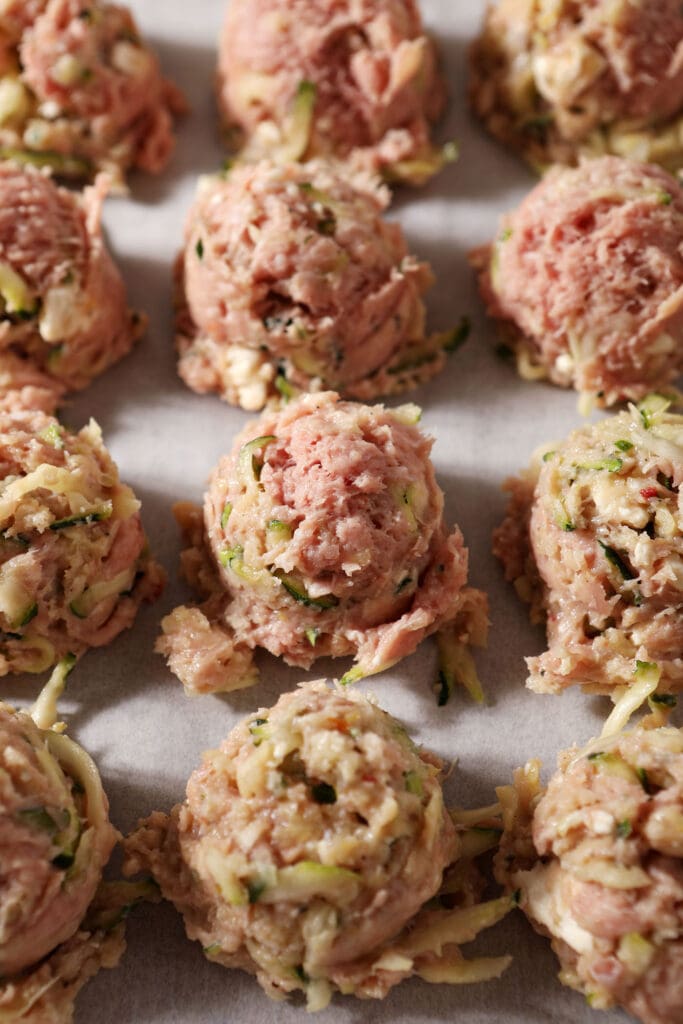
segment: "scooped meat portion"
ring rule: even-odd
[[[22,377],[35,376],[38,387],[53,392],[52,410],[64,391],[84,388],[96,376],[127,354],[144,329],[145,319],[128,308],[123,280],[109,253],[101,233],[101,207],[108,188],[105,177],[79,196],[55,185],[43,172],[11,162],[0,163],[0,373],[8,377],[0,382],[4,393],[20,389]],[[37,399],[37,404],[45,410],[51,403]]]
[[[365,399],[415,386],[439,371],[445,363],[445,351],[459,340],[452,334],[425,336],[425,310],[422,297],[433,281],[430,267],[409,254],[401,227],[382,218],[388,191],[362,172],[352,178],[324,161],[279,166],[269,162],[233,168],[227,175],[203,178],[187,223],[185,248],[178,261],[177,343],[180,375],[193,391],[217,391],[223,399],[251,410],[261,409],[270,398],[291,398],[295,392],[333,388],[351,397]]]
[[[309,159],[316,156],[337,157],[396,181],[422,184],[453,157],[449,147],[441,151],[430,142],[430,126],[441,115],[445,102],[445,85],[437,67],[437,54],[433,41],[425,34],[416,0],[230,0],[220,44],[218,72],[218,101],[227,128],[237,129],[245,141],[244,157],[251,159],[273,154],[290,160]]]
[[[589,4],[570,0],[500,0],[488,7],[481,35],[472,49],[471,101],[475,111],[491,133],[523,155],[534,166],[543,168],[553,163],[574,163],[580,155],[613,154],[661,163],[676,171],[683,163],[683,11],[677,0],[660,0],[656,3],[635,3],[630,0],[594,0]]]
[[[324,1009],[334,990],[367,998],[382,998],[391,987],[410,975],[445,981],[480,980],[498,976],[510,961],[507,957],[465,962],[457,946],[504,916],[512,905],[506,897],[480,905],[481,881],[466,842],[444,807],[438,758],[416,748],[401,725],[364,696],[315,681],[281,697],[273,708],[258,710],[236,727],[218,750],[209,751],[188,782],[186,803],[145,819],[126,841],[127,872],[150,871],[164,894],[183,915],[188,938],[199,940],[209,960],[254,973],[267,994],[276,999],[298,990],[306,993],[309,1010]],[[437,910],[421,909],[440,890],[445,894]],[[460,869],[458,882],[446,869],[457,863]]]
[[[182,505],[178,513],[189,543],[183,559],[186,577],[208,598],[197,616],[182,607],[162,622],[164,633],[157,645],[188,690],[232,689],[255,681],[246,653],[259,645],[291,664],[308,668],[318,657],[354,655],[358,663],[348,679],[380,671],[413,652],[424,637],[445,627],[464,644],[486,641],[486,596],[466,587],[467,553],[459,528],[448,535],[443,516],[443,498],[429,457],[431,442],[416,426],[420,411],[414,405],[394,409],[343,402],[333,393],[306,395],[278,411],[269,411],[243,430],[213,472],[205,499],[203,529],[199,510]],[[215,649],[221,632],[225,638],[221,667],[212,671],[201,654],[210,632]]]
[[[636,729],[605,740],[592,741],[584,752],[573,748],[559,755],[559,768],[544,791],[539,782],[539,762],[531,762],[515,773],[515,785],[498,790],[504,809],[505,831],[496,860],[496,873],[500,882],[520,893],[522,907],[536,930],[549,937],[561,966],[560,980],[588,996],[591,1006],[599,1010],[619,1005],[646,1024],[680,1024],[683,1016],[683,730],[668,728]]]
[[[55,419],[43,413],[0,413],[0,636],[0,676],[9,672],[42,672],[69,654],[78,657],[91,647],[105,645],[133,622],[141,601],[156,599],[163,585],[165,575],[149,553],[140,517],[140,504],[129,487],[120,482],[116,466],[103,445],[100,430],[93,421],[76,435],[69,432]]]
[[[583,162],[578,168],[553,168],[516,209],[502,219],[496,241],[472,257],[481,268],[480,288],[490,314],[500,321],[504,338],[515,348],[521,374],[531,378],[547,377],[557,385],[578,389],[591,404],[609,405],[626,398],[637,399],[677,377],[683,368],[683,190],[676,179],[660,168],[611,156]]]
[[[184,102],[176,89],[162,78],[157,58],[141,39],[131,12],[125,7],[93,0],[10,0],[0,16],[0,154],[41,166],[48,166],[60,177],[91,181],[99,170],[107,171],[120,189],[124,184],[126,171],[134,167],[157,174],[165,167],[173,146],[173,115],[183,110]]]
[[[65,1024],[72,1020],[72,1002],[80,986],[102,966],[115,966],[123,950],[122,930],[114,925],[109,932],[92,927],[89,915],[104,868],[117,836],[108,819],[108,804],[95,766],[84,750],[64,735],[37,727],[30,715],[0,703],[0,947],[0,1014],[3,1020],[55,1024]]]
[[[661,672],[660,691],[677,691],[683,687],[683,513],[680,490],[683,483],[683,417],[667,411],[667,400],[655,395],[619,415],[575,430],[562,444],[547,446],[541,459],[539,452],[529,471],[505,485],[512,495],[507,517],[494,536],[494,550],[520,595],[531,603],[534,621],[547,620],[548,652],[527,660],[530,688],[542,692],[555,692],[576,682],[589,691],[606,693],[633,683],[638,663],[656,663]]]

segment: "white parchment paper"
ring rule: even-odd
[[[87,748],[100,766],[115,825],[127,832],[141,816],[183,800],[185,782],[205,749],[218,745],[238,719],[258,706],[268,706],[305,676],[265,655],[259,657],[262,679],[258,687],[230,696],[189,699],[152,649],[162,615],[192,595],[178,579],[179,540],[170,505],[180,499],[200,501],[208,473],[248,416],[214,398],[192,395],[175,375],[171,312],[171,267],[198,174],[215,170],[223,154],[217,140],[212,81],[224,0],[131,0],[143,32],[160,53],[165,71],[185,90],[193,110],[179,127],[179,143],[170,167],[160,179],[134,178],[130,199],[109,199],[104,213],[110,240],[127,282],[132,303],[150,314],[150,332],[133,354],[70,405],[62,419],[77,428],[94,415],[126,481],[137,491],[153,549],[169,572],[169,584],[160,602],[142,610],[134,627],[106,649],[89,653],[73,671],[62,707],[71,735]],[[471,582],[489,593],[492,623],[489,649],[477,657],[490,705],[482,710],[458,692],[446,708],[438,709],[434,699],[435,651],[432,641],[392,670],[361,685],[375,693],[386,710],[402,718],[417,741],[459,764],[446,784],[448,801],[468,806],[492,802],[494,785],[510,781],[512,769],[532,756],[541,756],[548,775],[559,749],[597,734],[609,703],[575,693],[546,698],[526,691],[523,657],[543,650],[543,632],[534,628],[490,552],[490,535],[505,509],[500,482],[525,464],[536,445],[562,436],[579,423],[575,394],[519,380],[511,366],[497,358],[495,332],[485,319],[465,254],[494,235],[499,214],[517,203],[535,180],[523,165],[488,138],[470,116],[465,102],[466,52],[483,16],[484,0],[421,0],[426,22],[439,41],[451,92],[449,113],[439,133],[460,142],[462,158],[421,191],[404,190],[390,212],[402,222],[414,252],[431,262],[438,280],[428,300],[433,328],[448,328],[464,314],[472,318],[472,337],[439,379],[408,397],[424,407],[423,428],[435,438],[433,454],[450,521],[460,523],[470,550]],[[205,962],[199,947],[185,939],[181,919],[169,905],[138,910],[128,922],[128,951],[118,970],[102,972],[79,997],[76,1024],[221,1024],[234,1021],[295,1022],[305,1013],[301,1003],[271,1004],[252,977]],[[581,1024],[626,1021],[621,1012],[599,1015],[556,980],[557,964],[547,945],[516,912],[475,946],[491,955],[514,953],[514,964],[499,982],[456,988],[405,982],[380,1003],[337,997],[321,1018],[329,1024],[463,1020],[476,1024]],[[19,702],[34,698],[37,681],[21,679],[2,682],[2,697]],[[308,676],[340,675],[350,663],[321,662]]]

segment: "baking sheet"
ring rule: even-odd
[[[61,709],[71,735],[89,750],[100,767],[115,826],[127,832],[139,817],[183,799],[185,782],[205,749],[218,745],[235,722],[261,704],[268,706],[305,676],[266,655],[258,656],[263,679],[257,687],[231,695],[188,699],[153,648],[161,617],[192,594],[177,578],[179,540],[170,505],[179,499],[200,501],[207,475],[248,415],[213,398],[193,395],[176,377],[172,342],[171,267],[198,174],[215,169],[223,155],[215,131],[212,78],[224,0],[135,0],[131,5],[147,38],[158,49],[165,69],[189,96],[193,113],[180,125],[178,146],[170,167],[160,179],[134,178],[132,197],[107,202],[104,219],[134,304],[150,314],[150,331],[136,351],[67,408],[63,421],[78,428],[94,415],[125,479],[139,494],[152,547],[169,572],[169,585],[158,604],[143,609],[134,627],[106,649],[89,653],[73,671]],[[436,665],[433,641],[395,668],[360,685],[376,694],[383,707],[404,720],[415,739],[458,765],[445,786],[449,802],[470,806],[492,802],[494,785],[510,781],[512,769],[531,756],[541,756],[548,774],[560,749],[598,733],[609,702],[572,692],[561,697],[537,696],[525,690],[523,656],[540,652],[544,645],[490,552],[490,534],[504,512],[501,481],[526,463],[537,444],[561,437],[579,422],[575,394],[519,380],[511,365],[497,358],[495,332],[485,320],[465,254],[493,236],[499,214],[516,203],[535,181],[529,172],[488,137],[470,118],[465,105],[466,50],[483,16],[484,0],[421,0],[427,26],[437,35],[450,85],[451,105],[440,135],[460,141],[462,158],[421,191],[403,191],[390,212],[403,223],[413,251],[430,261],[438,278],[428,302],[433,329],[448,328],[465,314],[472,319],[472,337],[439,379],[408,396],[424,407],[423,428],[435,437],[434,459],[450,522],[460,523],[470,550],[471,582],[489,593],[492,624],[489,648],[476,659],[491,704],[482,710],[458,692],[445,709],[437,709],[432,689]],[[137,910],[128,924],[128,951],[118,970],[102,972],[79,996],[75,1024],[221,1024],[226,1021],[295,1022],[304,1014],[302,1003],[271,1004],[252,977],[207,963],[198,945],[185,939],[180,917],[167,905]],[[408,981],[379,1003],[336,997],[321,1020],[328,1022],[428,1022],[458,1018],[471,1022],[611,1024],[628,1019],[618,1011],[598,1017],[579,995],[559,985],[550,949],[516,912],[473,947],[490,955],[514,952],[514,964],[499,982],[454,988]],[[34,698],[36,680],[4,680],[2,696],[20,702]],[[342,674],[350,662],[320,662],[307,677]]]

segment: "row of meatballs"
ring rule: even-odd
[[[3,867],[0,1010],[5,1020],[61,1024],[71,1020],[75,995],[97,969],[116,966],[124,950],[124,919],[134,904],[164,895],[183,916],[188,937],[200,942],[208,960],[252,973],[272,999],[302,991],[309,1010],[323,1010],[335,992],[377,999],[411,975],[432,983],[464,984],[494,979],[510,966],[511,956],[465,958],[460,948],[520,905],[538,931],[550,937],[562,967],[561,980],[584,993],[596,1009],[621,1005],[647,1024],[671,1024],[682,1019],[680,909],[682,893],[683,732],[650,716],[628,732],[607,729],[585,748],[565,751],[547,788],[541,787],[537,760],[519,769],[491,807],[468,810],[445,807],[439,758],[414,746],[401,724],[359,693],[317,682],[305,684],[243,720],[217,750],[208,751],[188,782],[186,800],[167,813],[153,813],[124,842],[124,872],[143,881],[102,882],[102,870],[116,841],[97,769],[83,749],[50,725],[53,716],[37,705],[31,715],[0,703],[1,837],[9,856]],[[487,899],[479,857],[495,848],[494,871],[504,893]]]
[[[432,334],[426,329],[424,296],[432,281],[430,267],[410,254],[400,228],[381,217],[391,198],[385,181],[421,179],[415,168],[444,160],[429,140],[429,125],[443,105],[444,88],[416,8],[409,3],[304,4],[300,9],[271,0],[254,5],[230,4],[221,49],[217,87],[225,120],[239,127],[243,144],[237,164],[201,181],[176,269],[176,338],[181,376],[190,387],[252,410],[303,391],[332,390],[363,401],[418,385],[443,368],[447,353],[465,340],[467,324]],[[102,198],[116,180],[107,151],[134,153],[134,142],[113,144],[116,126],[154,146],[157,122],[170,140],[168,88],[127,13],[111,5],[12,3],[2,20],[8,72],[0,81],[0,132],[18,134],[11,108],[2,122],[2,97],[37,89],[31,101],[16,101],[22,114],[34,105],[55,132],[72,133],[36,152],[29,143],[38,120],[30,118],[21,138],[5,138],[0,187],[5,218],[0,235],[0,294],[3,304],[2,401],[53,411],[66,390],[80,388],[127,352],[144,330],[144,317],[127,310],[123,285],[101,241],[99,217]],[[495,242],[473,254],[484,299],[525,375],[578,389],[585,408],[636,398],[668,385],[679,373],[683,285],[683,192],[673,176],[642,159],[660,159],[656,151],[595,145],[563,155],[586,158],[578,168],[554,168],[518,209],[503,219]],[[553,3],[528,30],[528,39],[545,38],[544,55],[498,54],[497,76],[485,71],[489,28],[505,21],[508,3],[490,10],[483,36],[473,51],[475,109],[479,92],[523,64],[528,90],[543,98],[546,122],[563,123],[542,89],[548,66],[580,66],[592,67],[604,122],[639,111],[651,134],[680,102],[675,68],[663,63],[654,77],[647,11],[621,3],[599,4],[582,18]],[[102,151],[85,178],[107,170],[79,200],[20,164],[46,165],[58,175],[70,177],[49,155],[86,159],[73,140],[84,136]],[[683,20],[672,9],[656,31],[675,55]],[[158,87],[124,67],[119,52],[133,50],[135,70],[148,69]],[[585,108],[596,122],[597,101],[586,84]],[[47,86],[40,93],[35,65],[41,61]],[[549,147],[553,160],[561,159],[561,147]]]

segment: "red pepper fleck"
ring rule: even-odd
[[[650,487],[642,488],[640,491],[641,496],[646,500],[660,496],[659,495],[659,491],[657,487],[651,486]]]
[[[364,774],[362,777],[362,781],[371,783],[375,783],[377,781],[375,776],[374,775]]]

